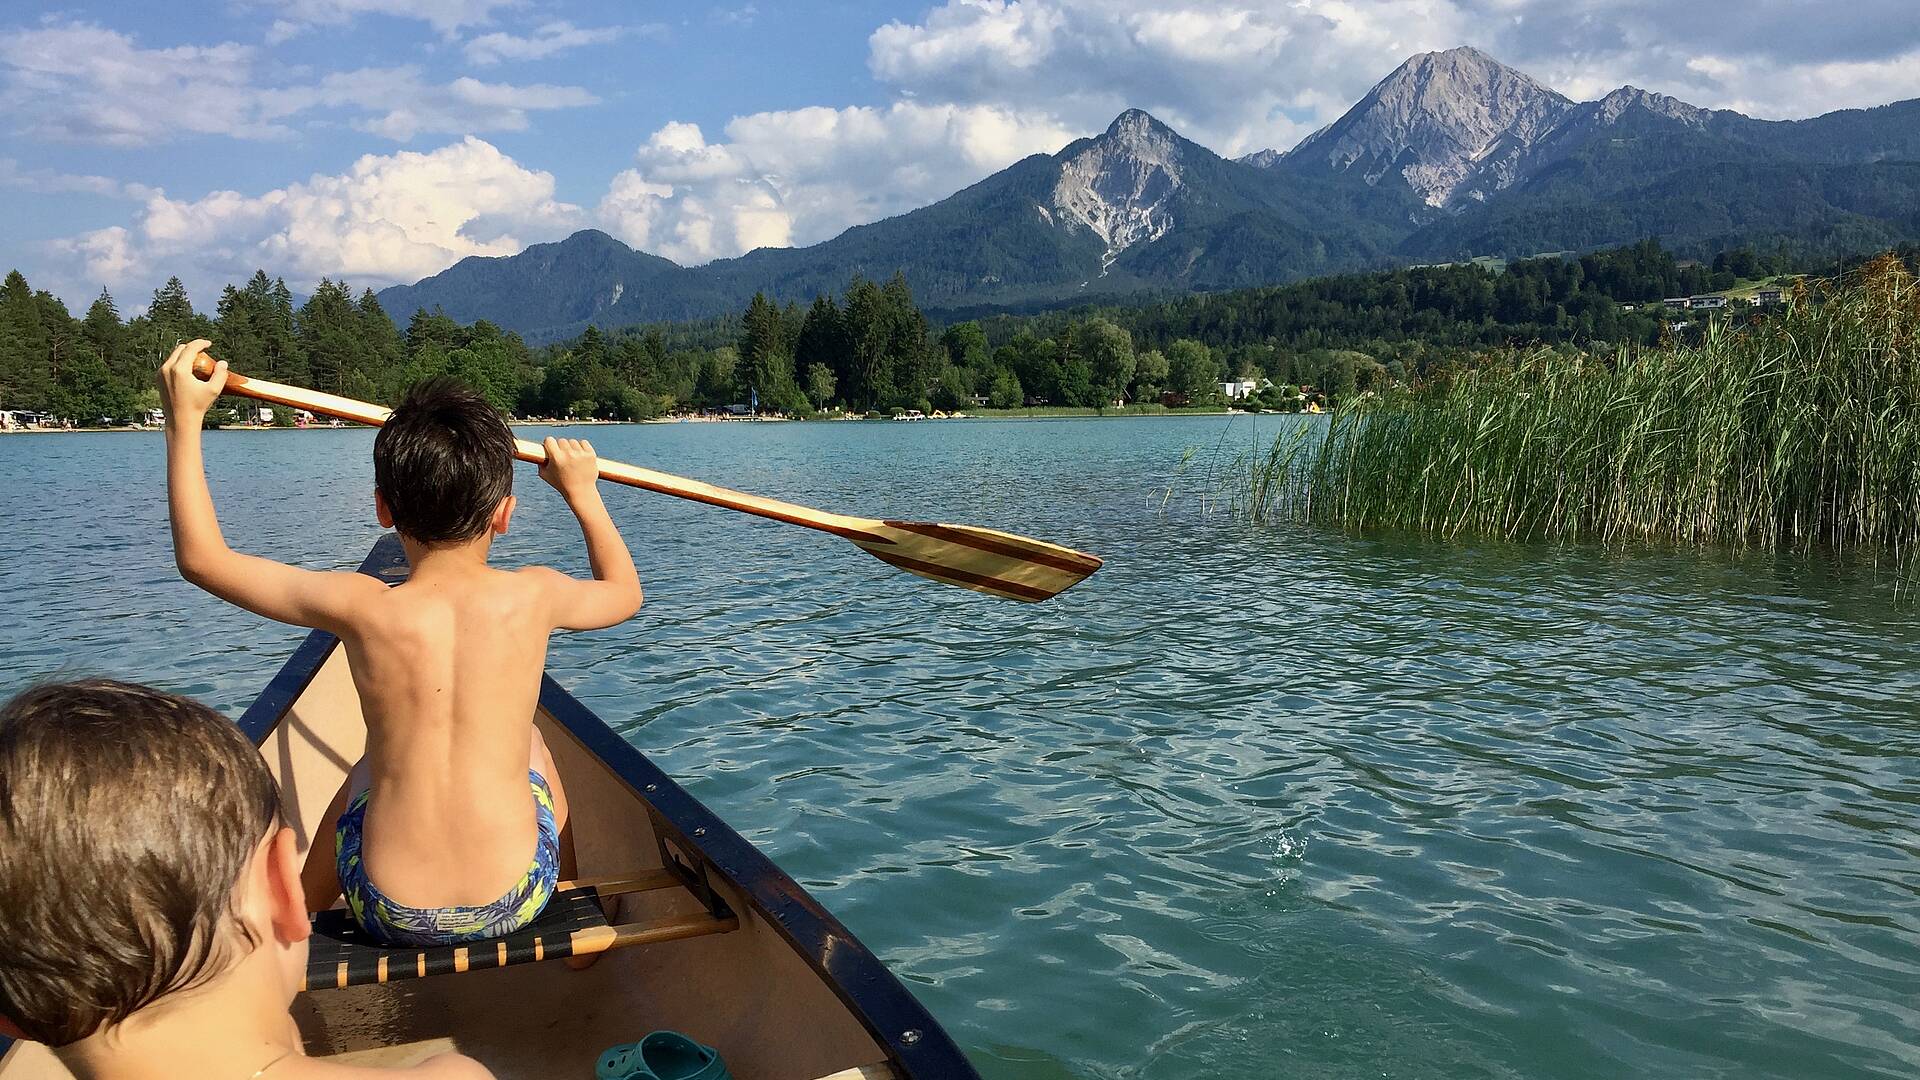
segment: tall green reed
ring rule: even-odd
[[[1536,351],[1489,357],[1482,365],[1341,405],[1324,429],[1302,426],[1282,435],[1249,469],[1235,501],[1247,516],[1358,528],[1408,529],[1448,537],[1665,542],[1888,555],[1911,571],[1920,548],[1920,288],[1898,260],[1884,257],[1836,285],[1801,291],[1779,315],[1745,326],[1712,325],[1700,339],[1595,357]]]

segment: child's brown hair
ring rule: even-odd
[[[260,755],[233,724],[196,701],[136,685],[102,679],[30,688],[0,709],[0,1011],[32,1038],[56,1046],[79,1041],[176,991],[192,988],[218,975],[258,942],[233,916],[232,896],[255,851],[280,819],[279,793]]]
[[[497,506],[511,494],[515,439],[501,414],[480,394],[449,378],[430,378],[414,385],[374,438],[375,484],[399,533],[426,544],[467,542],[486,533]]]

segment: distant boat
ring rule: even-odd
[[[907,410],[892,417],[894,421],[907,421],[924,420],[928,417],[918,409],[913,410]]]
[[[977,1073],[941,1026],[882,963],[808,892],[549,676],[543,679],[535,721],[553,754],[567,792],[581,876],[564,884],[535,925],[502,939],[426,950],[375,947],[337,909],[317,915],[304,988],[293,1009],[309,1055],[364,1066],[413,1064],[436,1050],[455,1048],[477,1059],[502,1080],[592,1077],[601,1052],[659,1029],[676,1030],[718,1050],[735,1078],[766,1080],[980,1080]],[[366,733],[347,655],[334,637],[316,631],[307,637],[238,722],[260,748],[281,787],[287,815],[303,846],[321,828],[328,803],[365,745]],[[71,1080],[41,1045],[0,1039],[0,1080]],[[389,583],[405,579],[408,567],[396,536],[378,541],[359,571]],[[592,969],[571,972],[553,959],[600,953]],[[626,897],[613,921],[602,912],[601,898]]]

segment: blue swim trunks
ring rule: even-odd
[[[369,880],[361,855],[364,820],[370,791],[356,795],[340,818],[336,831],[338,876],[350,910],[357,924],[370,935],[391,945],[425,947],[461,944],[510,934],[534,922],[554,894],[558,875],[559,838],[552,795],[546,780],[536,771],[528,770],[536,810],[537,842],[532,863],[523,878],[498,900],[485,905],[423,909],[400,904],[383,895]]]

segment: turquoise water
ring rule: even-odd
[[[1239,525],[1195,500],[1225,456],[1255,441],[1250,420],[1165,420],[617,427],[588,432],[605,455],[850,512],[986,523],[1102,553],[1108,567],[1056,602],[1028,607],[902,577],[838,540],[636,492],[608,492],[647,582],[648,606],[627,626],[557,641],[553,673],[800,879],[907,979],[989,1077],[1898,1077],[1920,1069],[1920,615],[1869,576],[1791,560],[1389,540]],[[175,579],[169,560],[157,434],[0,437],[8,548],[0,557],[0,693],[49,676],[108,673],[195,693],[237,716],[300,636],[214,602]],[[211,434],[215,494],[235,546],[319,567],[354,566],[374,539],[366,431]],[[562,505],[526,471],[520,514],[498,557],[584,569],[584,552]]]

